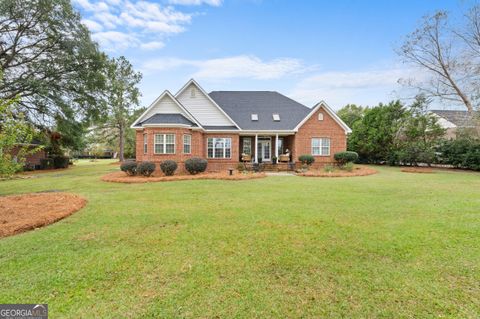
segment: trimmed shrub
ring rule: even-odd
[[[156,168],[155,163],[148,161],[144,161],[146,162],[142,162],[137,165],[137,174],[140,174],[144,176],[148,177],[152,175]]]
[[[341,169],[349,172],[352,172],[354,168],[354,164],[353,162],[349,162],[341,166]]]
[[[445,164],[451,165],[458,168],[463,168],[475,170],[480,170],[480,140],[471,138],[460,137],[455,140],[450,140],[446,141],[439,147],[439,151],[440,163]]]
[[[52,158],[43,158],[41,159],[40,160],[40,166],[42,170],[46,169],[50,169],[54,168],[54,162]]]
[[[163,173],[167,176],[172,176],[176,170],[178,166],[176,162],[172,160],[164,160],[160,165],[160,167]]]
[[[300,155],[299,158],[298,158],[301,163],[305,165],[310,165],[314,163],[315,159],[312,155],[306,154],[302,155]]]
[[[336,162],[337,160],[338,165],[343,166],[348,163],[350,162],[354,162],[358,159],[358,155],[356,152],[348,151],[342,151],[344,152],[339,152],[334,154],[334,158]]]
[[[68,168],[70,159],[68,158],[70,157],[60,156],[57,156],[53,157],[53,165],[55,169],[64,168]]]
[[[137,163],[133,161],[125,161],[127,162],[123,162],[120,167],[121,171],[125,172],[127,175],[132,176],[136,174],[137,167]]]
[[[194,175],[205,171],[208,163],[206,159],[199,158],[197,157],[192,157],[194,158],[190,158],[185,161],[185,168],[190,174]]]

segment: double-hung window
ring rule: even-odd
[[[175,134],[155,134],[154,147],[154,153],[157,154],[174,154],[175,152]]]
[[[242,154],[244,154],[251,155],[252,153],[251,144],[252,140],[249,136],[248,138],[243,138],[243,145]]]
[[[311,145],[312,151],[312,155],[323,156],[329,156],[330,154],[330,139],[328,138],[312,138]]]
[[[231,156],[231,138],[208,138],[207,143],[207,154],[208,158],[230,158]]]
[[[148,148],[147,138],[147,134],[145,132],[143,135],[143,148],[144,154],[147,154]]]
[[[192,136],[188,134],[184,134],[186,135],[183,135],[183,153],[186,154],[190,154],[191,152],[191,140]]]

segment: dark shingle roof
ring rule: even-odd
[[[441,117],[454,124],[458,127],[470,127],[474,126],[473,123],[471,116],[469,115],[467,111],[453,110],[432,110],[431,112]]]
[[[203,126],[204,129],[209,130],[238,130],[236,126]]]
[[[311,109],[277,92],[267,91],[214,91],[208,94],[243,130],[292,130],[310,113]],[[273,121],[273,113],[280,115],[280,121]],[[251,114],[258,114],[258,121],[251,121]]]
[[[197,126],[196,124],[191,121],[181,114],[168,113],[164,114],[156,113],[158,114],[155,114],[149,118],[135,125],[140,126],[146,124],[181,124],[193,126]]]

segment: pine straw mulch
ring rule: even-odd
[[[155,174],[149,177],[139,176],[128,176],[123,172],[119,171],[104,175],[100,180],[108,182],[125,183],[138,183],[161,182],[173,181],[192,180],[205,180],[209,179],[218,180],[245,180],[261,178],[267,177],[265,173],[248,173],[244,174],[237,171],[234,171],[233,175],[229,175],[228,172],[210,172],[193,175],[182,174],[170,176],[166,176],[161,173],[155,172]]]
[[[0,238],[8,236],[34,229],[51,224],[64,218],[76,212],[85,206],[87,202],[84,198],[74,194],[59,192],[53,193],[33,193],[18,195],[0,196]]]
[[[434,173],[434,171],[432,168],[426,167],[403,167],[405,168],[401,168],[402,173],[403,172],[410,173]]]
[[[365,176],[374,174],[378,173],[378,171],[369,167],[363,166],[355,166],[351,172],[344,170],[336,169],[332,172],[327,172],[321,169],[317,170],[310,170],[306,172],[301,173],[297,173],[298,176],[313,177],[346,177]]]

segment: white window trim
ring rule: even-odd
[[[207,158],[212,159],[231,159],[232,157],[232,138],[230,137],[209,137],[208,136],[206,145],[207,151]],[[224,141],[223,153],[223,157],[215,157],[215,139],[223,139]],[[228,157],[225,156],[226,151],[225,142],[226,139],[230,140],[230,156]],[[209,139],[212,139],[212,157],[209,157],[208,154],[208,145]]]
[[[153,146],[154,150],[154,154],[163,155],[168,155],[175,154],[176,152],[176,135],[173,133],[155,133],[154,136]],[[166,150],[166,144],[167,146],[166,140],[166,136],[168,135],[173,135],[173,144],[174,145],[173,149],[173,153],[167,153]],[[163,135],[163,144],[159,143],[156,143],[156,136],[158,136],[159,135]],[[162,152],[156,152],[156,145],[163,145],[162,150]],[[172,143],[168,143],[168,144],[172,144]]]
[[[192,154],[192,135],[190,134],[184,134],[183,137],[183,153],[186,154]],[[189,142],[187,145],[185,142],[185,137],[188,136],[189,138]],[[185,152],[185,146],[188,145],[189,145],[189,152]]]
[[[326,157],[330,156],[331,152],[331,138],[329,137],[312,137],[311,140],[311,154],[314,156]],[[314,154],[314,150],[313,141],[316,139],[320,140],[320,146],[316,146],[316,148],[319,148],[321,153],[322,148],[326,147],[327,146],[323,146],[323,141],[327,139],[329,141],[328,148],[328,154],[318,154]]]
[[[143,136],[143,150],[144,154],[147,154],[148,152],[148,137],[147,133],[144,133]]]

